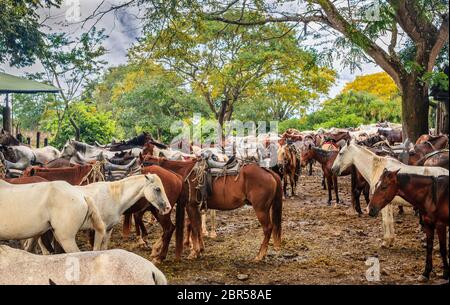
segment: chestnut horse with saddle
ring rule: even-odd
[[[144,165],[156,164],[180,174],[183,178],[184,184],[181,198],[177,211],[177,226],[184,226],[184,213],[184,209],[180,207],[180,203],[185,204],[192,230],[192,248],[189,259],[198,258],[204,246],[201,230],[201,217],[199,207],[204,203],[208,209],[223,210],[234,210],[247,204],[252,206],[263,229],[264,238],[255,260],[260,261],[266,256],[270,237],[274,237],[274,247],[278,250],[281,246],[282,193],[281,178],[272,171],[260,167],[255,163],[245,163],[240,166],[240,170],[232,175],[227,175],[224,167],[224,175],[215,177],[211,181],[210,190],[207,194],[206,198],[202,198],[199,190],[206,185],[208,179],[204,176],[207,169],[207,160],[201,160],[171,161],[164,158],[157,158],[147,155],[140,158]]]

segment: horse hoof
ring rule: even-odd
[[[210,238],[215,239],[217,238],[217,233],[215,232],[211,232],[209,235]]]
[[[422,283],[425,283],[429,281],[429,278],[424,275],[420,275],[418,278],[418,281]]]
[[[256,259],[252,260],[256,263],[258,263],[262,261],[264,259],[258,256],[254,258]]]
[[[156,257],[154,258],[153,259],[152,257],[151,262],[155,265],[161,264],[162,260],[160,258]]]
[[[198,258],[198,255],[196,253],[192,253],[186,258],[189,260],[194,260]]]

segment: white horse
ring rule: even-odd
[[[118,224],[124,212],[136,203],[139,199],[144,198],[154,206],[163,215],[170,213],[171,209],[170,203],[166,195],[161,179],[155,174],[142,175],[132,176],[119,181],[111,182],[100,182],[77,187],[81,191],[87,196],[93,198],[101,217],[105,224],[106,228],[106,233],[102,249],[106,250],[114,226]],[[85,225],[81,229],[92,229],[89,225]]]
[[[171,205],[167,198],[161,179],[154,174],[132,176],[119,181],[111,182],[102,182],[94,183],[84,186],[75,187],[86,196],[92,198],[101,218],[104,222],[106,231],[101,246],[101,250],[106,250],[114,227],[119,223],[123,213],[139,200],[144,198],[160,211],[161,214],[168,214],[171,210]],[[85,223],[80,230],[92,230],[93,228],[90,223]],[[28,247],[27,250],[31,251],[32,249]],[[37,241],[33,241],[34,246]]]
[[[87,224],[95,230],[96,236],[93,250],[99,250],[105,233],[105,227],[98,210],[93,200],[69,184],[61,181],[22,185],[13,185],[0,180],[0,240],[22,240],[38,236],[53,228],[54,235],[66,253],[80,251],[75,241],[75,236],[82,226]]]
[[[397,160],[390,157],[381,157],[361,146],[348,142],[340,151],[333,164],[332,171],[338,175],[350,166],[354,165],[369,184],[372,194],[377,183],[385,168],[391,171],[400,169],[400,173],[408,173],[429,176],[449,175],[449,170],[439,167],[434,167],[412,166],[406,165]],[[383,246],[392,246],[395,236],[392,204],[388,204],[382,211],[383,227],[384,237]],[[403,203],[403,199],[397,196],[391,203]]]
[[[86,161],[93,161],[97,159],[100,154],[103,154],[106,158],[110,159],[114,157],[117,152],[112,152],[105,149],[94,146],[81,142],[73,140],[69,140],[63,147],[61,154],[61,157],[66,158],[76,158],[79,156]],[[142,149],[138,148],[131,149],[133,157],[139,157],[139,155],[142,151]]]
[[[84,252],[45,256],[32,254],[21,250],[15,249],[5,246],[0,246],[0,285],[47,285],[51,284],[60,285],[167,285],[167,280],[163,273],[149,261],[137,255],[127,251],[118,249],[114,250],[90,252]]]
[[[32,149],[26,146],[10,146],[10,148],[16,156],[17,162],[15,163],[7,161],[6,165],[8,169],[13,169],[24,170],[29,166],[36,163],[45,164],[60,157],[60,152],[55,148],[51,146],[47,146],[42,148]]]

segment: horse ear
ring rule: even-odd
[[[397,175],[401,169],[400,168],[398,169],[397,170],[392,173],[396,176],[397,176]]]
[[[150,182],[151,183],[155,182],[154,181],[154,179],[152,175],[145,175],[146,180]]]
[[[351,142],[351,139],[347,139],[346,141],[346,145],[349,146]]]

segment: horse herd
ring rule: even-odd
[[[180,151],[178,144],[169,146],[154,140],[149,134],[144,133],[130,140],[103,145],[96,143],[91,145],[73,140],[67,142],[61,152],[53,147],[34,149],[20,143],[11,135],[2,131],[0,135],[0,186],[0,240],[21,240],[25,251],[34,252],[39,244],[42,254],[80,252],[75,239],[78,231],[87,231],[94,251],[106,250],[113,229],[123,217],[123,237],[129,237],[133,218],[139,243],[145,243],[147,231],[143,221],[144,214],[149,211],[161,226],[162,234],[152,247],[151,260],[157,264],[166,258],[172,236],[175,231],[175,258],[181,259],[184,247],[190,246],[189,259],[198,258],[205,249],[203,238],[207,233],[205,211],[209,210],[213,226],[209,236],[215,237],[215,210],[233,210],[248,204],[252,206],[263,231],[263,241],[254,260],[259,261],[265,259],[271,237],[276,251],[281,249],[282,202],[288,195],[295,196],[298,182],[305,168],[311,176],[314,162],[320,163],[323,174],[323,186],[328,192],[328,203],[332,204],[332,191],[336,192],[335,205],[339,204],[338,176],[351,175],[352,205],[358,214],[362,214],[359,196],[364,193],[369,215],[376,216],[380,210],[383,220],[384,246],[392,246],[395,237],[393,205],[398,205],[401,213],[404,202],[412,204],[417,211],[427,237],[426,268],[420,280],[428,280],[432,267],[432,254],[434,231],[438,233],[444,269],[444,278],[448,279],[447,237],[448,215],[448,136],[422,135],[415,144],[403,140],[397,127],[373,125],[351,129],[336,129],[305,132],[290,129],[281,135],[273,134],[226,139],[223,146],[198,147],[189,142],[189,151]]]

